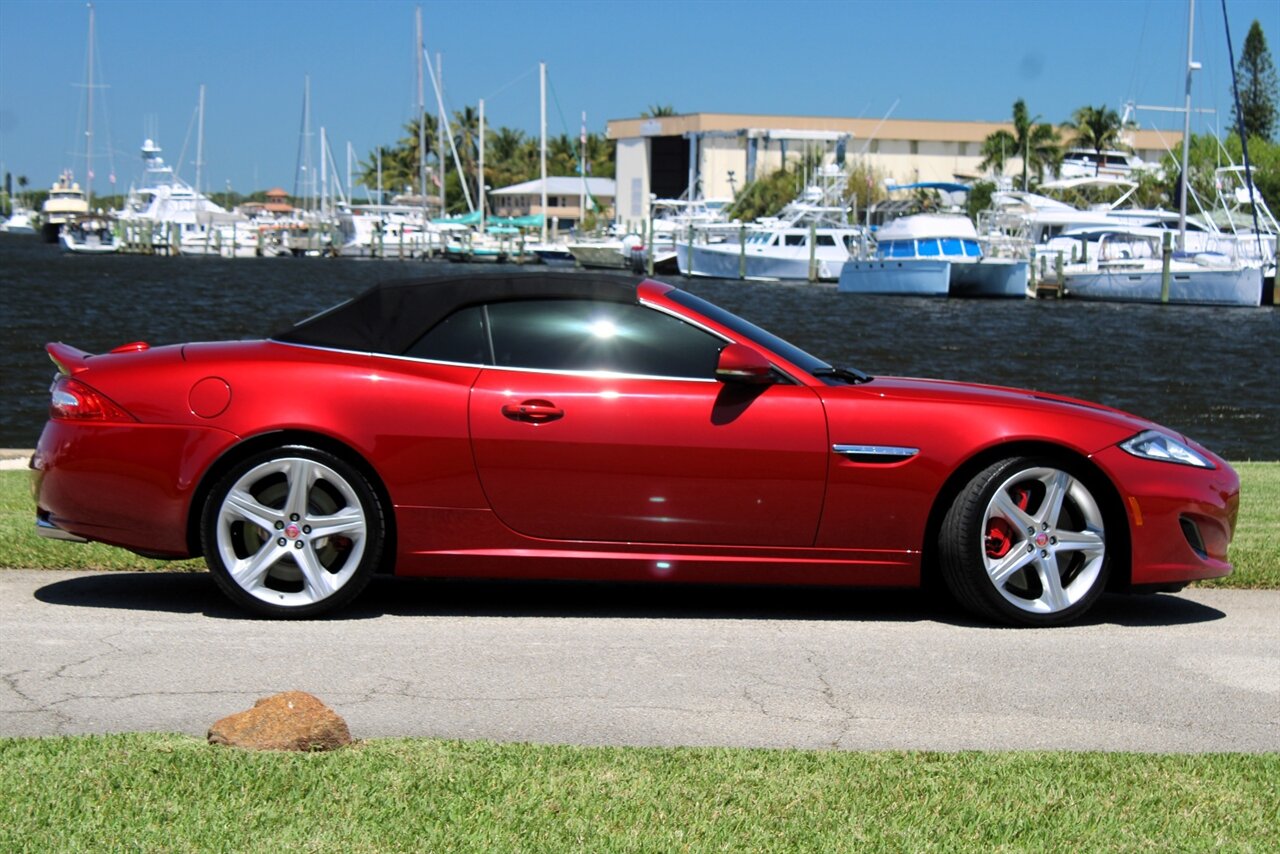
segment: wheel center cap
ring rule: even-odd
[[[285,535],[292,540],[300,536],[301,531],[297,524],[289,524],[284,530]]]
[[[1034,541],[1037,547],[1044,548],[1049,544],[1050,538],[1046,533],[1041,532],[1036,535]],[[296,534],[292,534],[289,536],[296,536]]]

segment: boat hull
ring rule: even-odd
[[[619,245],[601,244],[603,245],[574,245],[569,248],[572,256],[579,265],[585,268],[610,269],[628,269],[630,265],[629,257],[623,254],[623,248]]]
[[[1263,279],[1261,268],[1245,267],[1240,269],[1206,270],[1170,273],[1169,302],[1179,304],[1245,306],[1258,306],[1262,303]],[[1068,297],[1084,300],[1157,303],[1162,302],[1162,270],[1105,270],[1067,274],[1063,278]]]
[[[845,264],[837,286],[840,291],[851,293],[976,297],[1002,297],[1023,298],[1027,296],[1028,266],[1025,261],[993,261],[959,262],[931,260],[873,260],[869,261],[851,261]]]
[[[807,250],[794,256],[761,253],[760,248],[748,246],[745,254],[740,248],[740,244],[693,244],[691,260],[689,243],[676,242],[676,258],[680,273],[684,275],[731,279],[808,281],[810,277],[810,261]],[[820,250],[815,259],[816,279],[820,281],[835,281],[840,278],[842,269],[848,262],[847,256],[833,257]],[[745,265],[745,276],[739,275]]]

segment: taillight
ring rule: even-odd
[[[80,381],[62,375],[55,378],[51,390],[50,417],[54,419],[108,422],[130,422],[136,420],[124,410],[99,392]]]

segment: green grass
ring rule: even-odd
[[[30,474],[26,471],[0,471],[0,567],[22,569],[125,570],[163,570],[167,571],[204,570],[203,560],[172,562],[143,558],[125,550],[97,543],[81,544],[50,540],[38,536],[34,529],[34,503],[30,488]]]
[[[0,471],[0,565],[10,568],[51,569],[203,570],[203,560],[168,562],[145,559],[123,550],[97,544],[75,544],[43,539],[34,534],[32,501],[27,473],[20,471]],[[1251,589],[1280,589],[1280,462],[1249,462],[1233,464],[1241,476],[1242,494],[1239,521],[1230,554],[1235,570],[1230,577],[1203,583],[1210,586]]]
[[[1280,755],[1151,755],[1080,753],[855,753],[711,749],[586,748],[469,742],[378,740],[329,754],[258,754],[223,748],[178,735],[115,735],[89,737],[0,740],[0,850],[7,851],[578,851],[978,851],[1181,850],[1273,851],[1280,847]]]
[[[1207,586],[1262,589],[1280,589],[1280,463],[1270,462],[1232,463],[1241,477],[1241,503],[1236,532],[1228,555],[1235,568],[1231,576],[1202,583]]]

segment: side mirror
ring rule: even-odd
[[[774,381],[773,366],[759,352],[748,346],[738,343],[730,343],[721,350],[715,374],[720,382],[756,385],[770,384]]]

